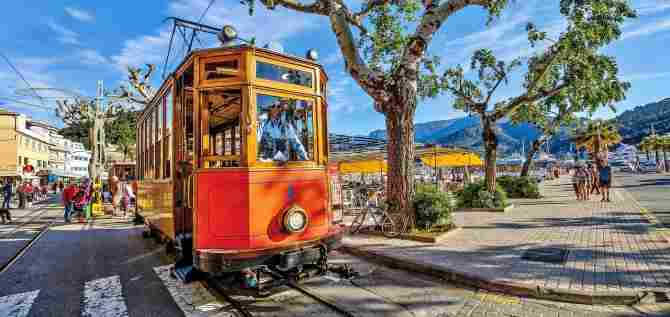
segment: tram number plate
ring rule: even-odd
[[[309,249],[304,249],[287,252],[280,254],[279,267],[283,270],[287,270],[303,264],[309,264],[318,262],[321,256],[321,251],[317,248],[307,248]]]

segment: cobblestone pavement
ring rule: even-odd
[[[431,244],[395,239],[391,240],[375,237],[360,235],[346,237],[344,241],[346,245],[371,251],[383,255],[417,260],[417,262],[481,277],[490,281],[520,283],[535,287],[592,293],[651,290],[670,291],[670,245],[663,235],[640,211],[627,192],[620,189],[613,189],[613,203],[603,203],[596,201],[579,202],[574,199],[567,177],[543,184],[544,199],[538,200],[515,200],[516,208],[506,213],[476,212],[456,213],[455,218],[462,230],[452,233],[447,240],[439,244]],[[566,263],[561,264],[527,261],[521,259],[523,252],[534,247],[560,247],[569,250]]]

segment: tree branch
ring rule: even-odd
[[[536,94],[532,95],[528,95],[528,93],[522,95],[513,99],[504,107],[498,109],[494,111],[494,116],[496,120],[501,119],[509,113],[514,111],[518,107],[524,104],[529,103],[535,102],[541,99],[553,96],[561,92],[562,89],[569,85],[566,83],[562,83],[549,90],[543,90]]]
[[[390,98],[389,94],[384,90],[385,84],[384,78],[381,73],[374,71],[368,67],[360,56],[359,52],[349,25],[346,14],[346,8],[342,6],[332,12],[329,16],[332,29],[336,37],[345,62],[345,68],[366,92],[377,101],[384,102]]]
[[[502,82],[505,80],[505,76],[501,76],[496,83],[487,93],[487,97],[486,97],[484,102],[482,102],[486,105],[489,103],[492,96]]]
[[[289,9],[305,13],[310,13],[324,15],[328,15],[327,9],[327,5],[324,0],[316,0],[310,4],[303,4],[296,0],[260,0],[262,4],[268,8],[272,10],[275,5],[279,5]]]
[[[403,54],[401,58],[401,64],[405,67],[400,67],[400,72],[406,72],[405,68],[409,68],[413,75],[418,74],[418,64],[433,36],[439,29],[442,24],[453,14],[471,5],[478,5],[486,8],[490,4],[491,0],[450,0],[438,6],[432,1],[425,1],[426,11],[410,40],[405,47]]]

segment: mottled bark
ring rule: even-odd
[[[388,164],[387,198],[391,212],[401,212],[413,217],[413,209],[412,202],[414,195],[414,158],[415,154],[414,141],[414,110],[410,111],[387,111],[386,117]],[[396,105],[396,108],[401,108],[403,105]]]
[[[521,177],[525,177],[529,175],[529,172],[532,166],[533,162],[534,155],[539,152],[541,146],[544,142],[544,138],[540,138],[536,140],[533,143],[526,156],[526,159],[522,167],[521,173],[520,175]]]
[[[496,167],[497,153],[498,139],[495,130],[495,118],[491,115],[482,115],[483,141],[485,149],[485,176],[486,188],[490,193],[494,193],[496,189]]]

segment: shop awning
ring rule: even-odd
[[[423,153],[420,158],[422,162],[426,165],[430,167],[452,167],[475,166],[479,166],[483,165],[483,163],[479,156],[473,153],[463,152],[439,153]]]
[[[387,165],[386,160],[372,159],[365,160],[346,162],[339,162],[339,172],[343,174],[352,173],[374,173],[387,172]]]

